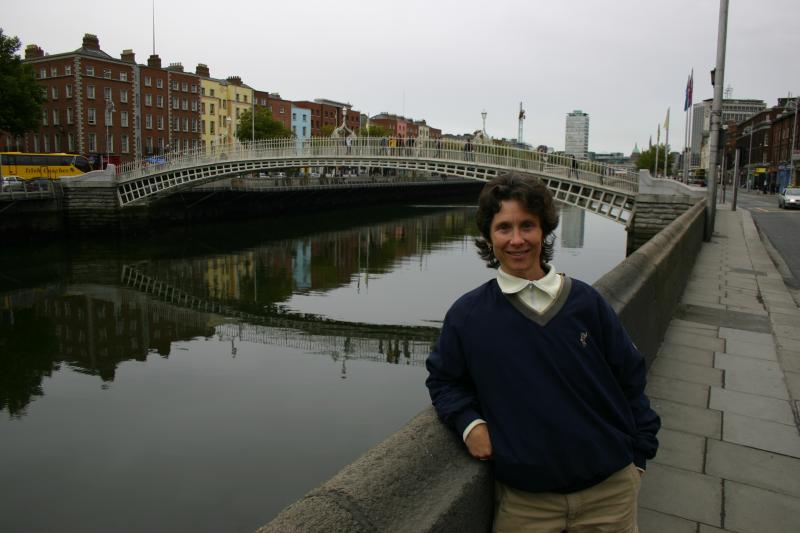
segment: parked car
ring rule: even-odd
[[[315,178],[316,179],[320,178],[320,174],[317,172],[312,172],[310,175],[311,178]]]
[[[25,191],[25,182],[20,178],[16,176],[5,176],[0,179],[1,186],[0,190],[3,192],[8,192]]]
[[[778,195],[778,204],[779,208],[800,208],[800,188],[796,187],[788,187],[783,189]]]

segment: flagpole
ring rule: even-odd
[[[688,141],[689,123],[689,106],[685,110],[685,137],[684,148],[683,155],[684,153],[682,179],[683,183],[687,183],[687,173],[688,169],[687,160],[690,156],[691,152]]]
[[[665,178],[669,177],[669,128],[670,108],[668,107],[666,123],[665,124],[666,135],[665,140],[665,163],[664,168]]]
[[[660,123],[658,124],[657,133],[656,153],[655,162],[655,173],[654,178],[658,177],[659,156],[660,140],[660,131],[661,125]]]

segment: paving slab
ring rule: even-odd
[[[716,330],[719,328],[713,325],[706,324],[701,322],[697,322],[691,321],[674,318],[670,321],[670,325],[674,325],[679,326],[699,329]]]
[[[719,327],[718,337],[730,340],[762,345],[775,346],[774,340],[771,333],[763,333],[752,331],[745,329],[736,329],[725,327]]]
[[[697,529],[696,522],[687,520],[641,507],[638,510],[638,522],[640,533],[696,533]]]
[[[703,366],[684,362],[676,359],[664,358],[658,357],[653,362],[650,369],[650,374],[711,386],[722,386],[722,382],[723,376],[722,369]]]
[[[727,339],[725,353],[732,354],[754,358],[777,361],[776,349],[774,343],[764,344],[760,343],[756,344],[734,339]]]
[[[746,314],[750,314],[755,316],[759,316],[763,319],[768,321],[768,312],[764,308],[746,307],[739,306],[733,305],[726,305],[726,310],[732,312],[737,312]]]
[[[657,357],[663,357],[672,359],[676,359],[680,361],[701,366],[712,368],[714,361],[714,351],[674,344],[669,342],[664,342],[661,346]]]
[[[712,298],[707,298],[684,294],[681,298],[681,303],[689,305],[694,305],[707,307],[716,309],[721,310],[725,310],[725,305],[719,302],[719,296]]]
[[[709,386],[704,384],[698,384],[678,379],[674,379],[663,376],[651,374],[647,380],[646,392],[649,398],[658,398],[686,404],[704,408],[708,406],[709,394]]]
[[[762,315],[751,313],[744,313],[731,310],[720,310],[697,305],[679,304],[676,308],[674,315],[675,318],[692,321],[723,327],[727,327],[735,329],[746,329],[758,332],[771,333],[770,324],[768,318]]]
[[[799,528],[800,506],[800,499],[755,487],[725,480],[725,527],[734,531],[744,533],[797,533]]]
[[[764,307],[762,303],[752,296],[736,295],[730,295],[726,296],[720,297],[719,302],[724,305],[750,309],[751,308],[759,311],[763,311]]]
[[[786,371],[784,374],[786,382],[787,387],[789,391],[791,398],[796,400],[800,400],[800,372],[792,372]],[[800,409],[797,410],[800,412]]]
[[[717,351],[725,351],[725,339],[712,338],[694,333],[666,333],[664,340],[670,343]]]
[[[690,334],[703,336],[711,338],[718,338],[717,329],[707,329],[682,326],[671,323],[665,333],[666,336],[677,334]]]
[[[777,362],[727,354],[717,353],[715,357],[715,368],[725,370],[725,388],[738,391],[781,399],[788,400],[789,398],[782,372]]]
[[[722,434],[722,412],[656,398],[651,398],[651,405],[661,418],[663,428],[689,433],[696,435],[720,439]]]
[[[776,422],[788,425],[794,425],[794,415],[788,401],[716,387],[711,387],[708,407],[727,413],[733,413],[755,418]]]
[[[703,524],[699,524],[698,533],[736,533],[729,530],[714,527]],[[645,533],[644,530],[640,530]]]
[[[800,352],[786,349],[780,349],[778,353],[778,360],[781,367],[784,371],[800,372]]]
[[[723,440],[730,442],[785,455],[800,459],[800,436],[795,425],[790,425],[754,418],[732,413],[725,413],[723,420]]]
[[[653,463],[648,467],[647,472],[643,477],[639,498],[639,505],[644,508],[692,521],[696,521],[716,526],[721,526],[722,497],[722,484],[719,478]]]
[[[707,474],[722,478],[731,480],[800,498],[800,460],[783,455],[714,439],[709,439],[707,443],[707,451],[705,469]]]
[[[659,446],[656,457],[650,461],[664,465],[702,473],[704,465],[704,459],[706,448],[706,438],[704,437],[670,429],[662,428],[657,435]]]
[[[800,345],[800,328],[797,327],[797,325],[793,326],[773,325],[773,329],[776,335],[776,336],[785,337],[791,339],[793,339],[798,342],[796,344]]]

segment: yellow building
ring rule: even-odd
[[[218,146],[227,144],[235,141],[235,134],[242,111],[251,109],[253,98],[253,89],[243,84],[238,76],[231,76],[225,80],[212,78],[207,76],[208,70],[203,64],[204,70],[197,69],[207,75],[201,78],[202,146],[208,150]]]

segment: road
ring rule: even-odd
[[[778,260],[778,269],[781,273],[787,286],[795,292],[796,299],[800,290],[800,210],[778,209],[777,196],[770,194],[765,195],[759,192],[740,191],[737,200],[737,208],[747,209],[751,214],[760,232],[765,235],[783,263],[782,266]],[[729,189],[726,193],[726,199],[729,204],[732,199],[732,194]]]

